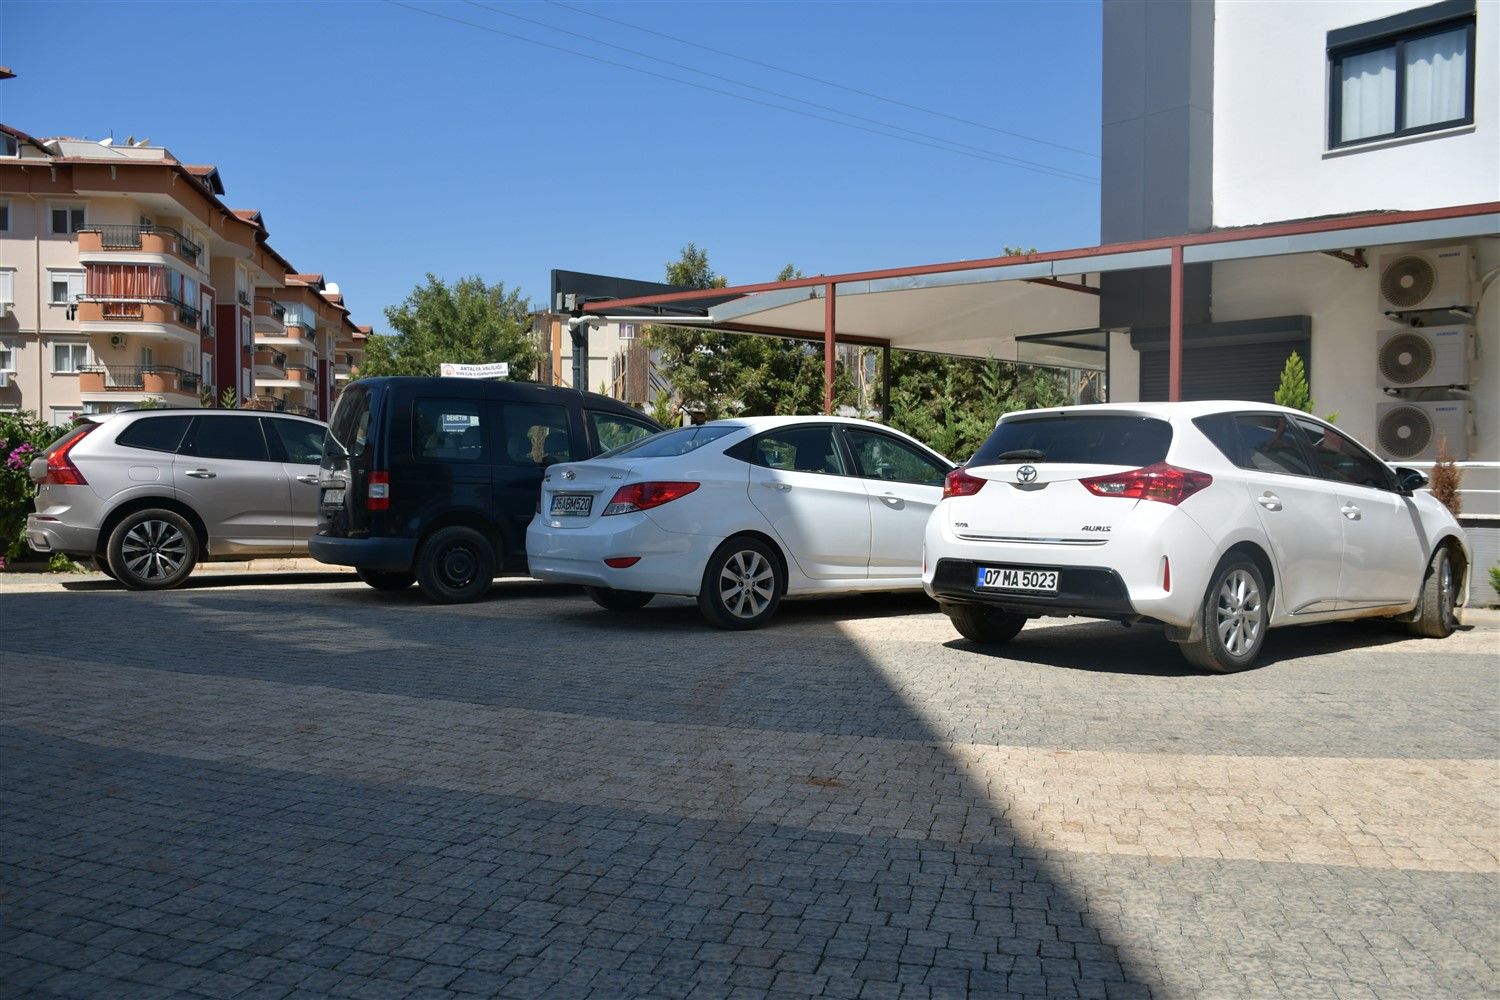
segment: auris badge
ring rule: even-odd
[[[1037,476],[1037,471],[1033,465],[1022,465],[1017,471],[1016,476],[1017,481],[1024,484],[1028,484],[1034,482]]]
[[[565,480],[574,480],[576,477],[576,471],[569,469],[562,471],[561,478]]]

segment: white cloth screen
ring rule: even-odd
[[[1467,92],[1468,34],[1467,27],[1424,38],[1408,41],[1405,46],[1406,78],[1406,95],[1403,128],[1412,128],[1464,118]]]
[[[1341,59],[1340,140],[1346,142],[1395,131],[1396,73],[1396,50],[1392,47],[1354,56],[1348,56]]]

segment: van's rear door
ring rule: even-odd
[[[319,467],[319,532],[336,537],[368,537],[370,514],[365,505],[368,489],[368,480],[375,450],[373,418],[380,394],[371,392],[367,386],[356,383],[349,386],[341,393],[330,422]]]
[[[553,464],[585,459],[589,454],[583,427],[576,418],[576,408],[561,403],[497,400],[492,403],[493,423],[499,430],[494,437],[493,460],[493,486],[494,504],[507,536],[507,543],[512,553],[523,552],[526,529],[536,512],[545,470]]]

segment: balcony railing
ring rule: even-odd
[[[184,325],[196,326],[201,313],[198,307],[187,303],[169,294],[164,300],[178,307],[181,321]]]
[[[271,351],[261,349],[256,351],[253,362],[258,365],[264,365],[284,370],[286,366],[287,355],[283,352]]]
[[[97,364],[79,367],[80,391],[137,391],[153,393],[175,392],[197,393],[200,382],[199,373],[164,365],[132,366],[103,365]]]
[[[294,404],[286,404],[282,410],[287,413],[309,416],[315,416],[314,411],[310,408],[305,406]]]
[[[130,249],[142,249],[142,235],[153,235],[171,238],[175,241],[177,255],[197,266],[203,249],[201,245],[189,239],[175,229],[165,226],[139,226],[104,224],[84,227],[80,232],[99,234],[101,248],[107,250]]]

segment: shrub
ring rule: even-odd
[[[1500,597],[1500,564],[1490,568],[1488,571],[1492,587]]]
[[[1293,351],[1289,356],[1284,367],[1279,385],[1273,397],[1275,402],[1279,405],[1311,413],[1314,409],[1304,363],[1298,352]]]
[[[1461,488],[1462,472],[1449,452],[1447,440],[1444,436],[1439,440],[1438,455],[1433,467],[1428,488],[1433,496],[1441,502],[1456,518],[1460,515],[1462,508]]]
[[[30,462],[68,429],[51,426],[28,411],[17,413],[0,413],[0,501],[0,570],[19,559],[39,558],[27,548],[24,538],[25,519],[33,508],[35,489],[27,473]]]

